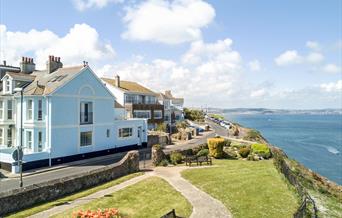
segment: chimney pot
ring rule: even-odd
[[[121,76],[117,75],[115,77],[115,85],[116,87],[120,87],[120,77]]]
[[[6,66],[6,60],[3,60],[3,65]]]

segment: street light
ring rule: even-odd
[[[23,111],[23,88],[16,88],[13,90],[15,93],[19,93],[20,91],[21,99],[21,113],[20,120],[21,118],[20,125],[20,144],[17,148],[18,152],[18,160],[20,176],[20,187],[23,187],[22,169],[22,163],[23,153],[22,149],[23,145]]]

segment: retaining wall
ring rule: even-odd
[[[129,151],[122,160],[117,163],[112,164],[102,168],[82,173],[72,176],[41,183],[28,186],[21,189],[17,189],[2,193],[0,193],[0,217],[6,214],[21,210],[35,205],[41,203],[47,202],[64,196],[84,189],[89,188],[125,175],[139,171],[139,155],[138,151]]]

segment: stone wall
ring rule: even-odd
[[[160,144],[162,146],[169,144],[169,137],[165,135],[148,135],[148,146],[150,147],[156,144]]]
[[[0,193],[0,217],[6,214],[21,210],[35,205],[56,199],[61,197],[84,189],[89,188],[125,175],[139,171],[139,155],[138,151],[129,151],[122,160],[117,163],[112,164],[99,169],[97,169],[72,176],[32,185],[25,187],[21,189],[17,189],[2,193]]]

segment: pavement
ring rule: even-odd
[[[188,181],[181,177],[181,171],[189,168],[184,166],[178,167],[157,167],[141,176],[135,177],[131,179],[119,184],[92,194],[61,205],[56,206],[45,211],[30,216],[30,218],[43,218],[52,216],[63,212],[70,209],[83,205],[92,201],[112,194],[129,186],[133,185],[150,177],[156,176],[161,178],[168,182],[169,184],[179,192],[191,203],[193,210],[190,218],[206,218],[210,217],[221,218],[228,218],[232,217],[231,213],[227,209],[221,202],[202,191],[194,186]],[[209,166],[204,166],[200,167],[193,167],[190,169],[199,168],[204,168]]]

